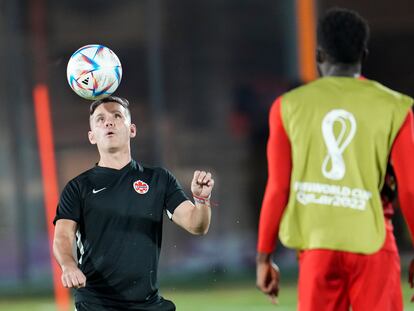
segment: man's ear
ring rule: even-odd
[[[317,63],[321,64],[321,63],[325,62],[326,58],[326,54],[322,49],[318,47],[316,51],[316,59]]]
[[[131,124],[130,127],[130,138],[134,138],[136,135],[137,131],[136,126],[135,124]]]
[[[362,61],[364,61],[368,58],[369,52],[370,51],[366,48],[365,48],[362,53]]]
[[[96,141],[94,135],[92,131],[89,131],[88,134],[88,138],[91,144],[95,145],[96,143]]]

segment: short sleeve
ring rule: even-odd
[[[172,215],[177,207],[183,202],[187,200],[189,200],[178,181],[176,179],[170,172],[166,170],[167,176],[167,181],[165,197],[165,203],[164,208],[165,208],[170,219],[171,219]]]
[[[76,183],[73,179],[65,187],[61,194],[57,208],[56,215],[52,224],[56,224],[56,221],[60,219],[69,219],[79,223],[80,219],[81,211],[81,197],[79,189]]]

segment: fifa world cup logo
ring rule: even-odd
[[[347,146],[350,144],[355,134],[357,127],[355,117],[348,111],[341,109],[336,109],[327,113],[322,122],[322,132],[324,140],[328,153],[325,158],[322,165],[322,172],[325,177],[332,180],[340,180],[345,176],[346,168],[342,155]],[[339,125],[339,133],[336,137],[334,129],[338,129]],[[338,122],[337,126],[334,125]]]

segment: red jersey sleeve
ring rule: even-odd
[[[268,179],[260,215],[258,234],[258,242],[257,251],[260,253],[272,253],[275,247],[276,240],[282,215],[288,201],[289,195],[291,170],[292,166],[290,142],[283,126],[281,115],[281,105],[282,99],[280,96],[273,104],[270,110],[269,121],[270,132],[267,147],[268,171]]]
[[[399,201],[402,212],[409,229],[412,241],[413,241],[414,229],[414,118],[413,113],[411,109],[395,140],[391,153],[391,158],[397,180]]]

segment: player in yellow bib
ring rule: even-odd
[[[348,311],[351,306],[353,310],[402,310],[399,257],[394,238],[390,215],[384,212],[380,194],[390,157],[395,171],[399,187],[400,204],[412,234],[414,230],[414,166],[412,162],[414,151],[413,116],[411,109],[413,102],[411,98],[391,90],[374,81],[360,78],[362,59],[366,56],[369,31],[366,21],[355,12],[342,9],[332,9],[319,21],[317,61],[322,78],[283,95],[273,104],[270,114],[270,134],[268,144],[269,177],[260,217],[257,268],[257,286],[272,298],[278,295],[279,271],[272,266],[270,255],[273,251],[277,232],[283,245],[299,251],[300,274],[299,279],[299,310],[317,310]]]

